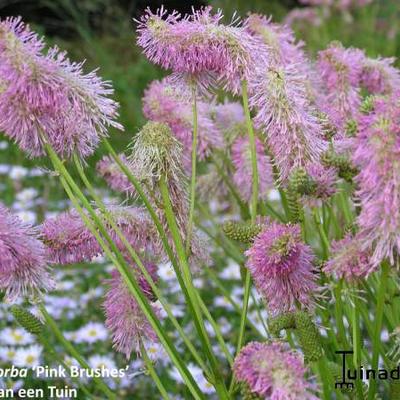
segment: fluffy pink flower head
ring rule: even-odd
[[[155,121],[164,123],[168,125],[178,140],[181,142],[185,149],[185,154],[190,154],[192,143],[193,122],[192,101],[181,95],[180,89],[173,85],[168,78],[161,81],[153,81],[146,90],[143,100],[143,111],[146,118]],[[211,117],[213,106],[203,101],[197,100],[198,118],[198,153],[199,159],[203,159],[209,155],[212,148],[219,148],[223,147],[223,138],[221,132],[216,126]]]
[[[176,11],[169,15],[162,7],[155,15],[148,9],[139,22],[138,29],[138,45],[143,48],[146,55],[151,61],[175,72],[189,74],[197,80],[204,74],[213,74],[235,91],[239,91],[239,83],[241,79],[247,77],[251,71],[256,55],[260,55],[261,44],[245,31],[236,21],[228,26],[221,24],[222,15],[221,10],[212,15],[211,7],[206,7],[182,18]]]
[[[370,252],[368,251],[362,250],[361,245],[362,241],[359,237],[348,234],[341,241],[333,241],[331,245],[331,250],[332,256],[323,269],[326,274],[333,276],[337,279],[343,278],[348,281],[352,281],[366,278],[369,274],[376,269],[370,264]]]
[[[297,304],[307,309],[313,305],[313,295],[317,288],[316,282],[317,276],[313,271],[313,264],[314,256],[310,247],[302,242],[300,228],[296,225],[284,225],[271,221],[255,239],[253,244],[245,254],[248,258],[247,266],[260,293],[266,300],[270,313],[275,314],[295,310]]]
[[[317,9],[313,7],[305,7],[303,8],[294,8],[285,16],[284,23],[291,27],[297,27],[302,26],[300,27],[306,28],[310,25],[316,27],[322,26],[323,21],[323,17],[319,14]]]
[[[46,55],[42,54],[44,43],[17,18],[9,18],[0,22],[0,130],[17,142],[20,148],[32,156],[45,155],[44,142],[48,142],[61,157],[70,157],[75,151],[81,158],[92,154],[101,138],[106,135],[109,126],[123,128],[113,120],[117,115],[117,104],[108,97],[113,91],[109,83],[102,81],[93,71],[85,76],[82,72],[82,64],[70,62],[65,53],[61,52],[56,48],[50,49]]]
[[[77,263],[85,261],[91,261],[92,258],[103,253],[100,246],[89,230],[85,225],[80,216],[74,209],[60,214],[56,217],[45,220],[41,227],[41,237],[46,246],[47,256],[52,263],[63,265]]]
[[[114,271],[112,277],[109,281],[110,288],[106,295],[104,306],[106,317],[106,326],[112,333],[114,346],[116,350],[126,355],[128,359],[133,350],[140,354],[140,342],[147,341],[157,342],[157,336],[151,326],[141,309],[139,305],[129,292],[124,282],[118,272]],[[159,313],[157,308],[153,306],[155,313]]]
[[[396,59],[390,58],[380,58],[376,59],[366,58],[362,67],[360,79],[361,86],[367,89],[370,94],[391,94],[395,91],[400,89],[400,71],[392,65]]]
[[[250,146],[248,137],[239,137],[234,143],[232,147],[232,160],[235,170],[233,180],[241,195],[243,200],[247,202],[250,201],[252,194],[252,186],[248,183],[252,181],[252,170]],[[272,188],[273,182],[273,176],[271,163],[269,158],[265,153],[264,147],[261,141],[256,137],[256,144],[257,164],[259,179],[259,200],[265,200],[268,194],[268,190]]]
[[[250,14],[246,20],[244,25],[247,30],[253,35],[260,38],[267,46],[268,55],[269,61],[279,65],[292,63],[293,64],[300,63],[305,61],[305,57],[302,43],[297,43],[294,34],[291,29],[286,26],[272,22],[271,19],[261,15],[255,14]]]
[[[134,187],[130,182],[126,175],[123,173],[118,165],[111,156],[105,156],[97,163],[96,167],[98,174],[104,178],[111,189],[126,194],[132,195],[135,191]],[[124,164],[127,164],[127,160],[125,154],[119,154],[119,157]]]
[[[399,166],[400,152],[400,129],[399,122],[400,118],[399,93],[395,92],[392,97],[375,99],[374,112],[366,116],[360,121],[359,132],[355,139],[355,151],[353,155],[353,161],[360,171],[356,178],[358,185],[357,195],[361,204],[361,211],[357,220],[364,249],[372,249],[371,263],[375,266],[385,259],[389,260],[393,265],[400,252],[400,170]]]
[[[352,48],[345,49],[340,43],[334,42],[327,49],[319,52],[317,67],[325,86],[326,95],[320,105],[322,110],[326,113],[339,129],[343,128],[346,121],[355,118],[360,105],[361,100],[359,92],[359,79],[365,57],[364,53],[360,50]]]
[[[260,396],[265,399],[276,400],[317,400],[318,398],[314,393],[316,390],[316,385],[308,381],[305,376],[307,371],[302,359],[298,354],[292,351],[286,344],[278,342],[265,343],[253,342],[249,342],[240,352],[235,360],[233,370],[238,381],[246,383],[252,392]]]
[[[37,231],[30,226],[25,224],[17,217],[12,215],[5,207],[0,204],[0,289],[4,290],[9,301],[13,301],[22,296],[32,296],[33,298],[42,291],[50,290],[54,288],[54,283],[49,273],[44,246],[37,238]]]
[[[298,71],[295,65],[276,67],[261,65],[249,82],[251,96],[250,103],[257,111],[254,121],[264,134],[279,172],[281,181],[285,181],[293,169],[305,166],[310,163],[318,161],[326,148],[326,143],[323,138],[323,130],[321,122],[316,116],[316,111],[310,102],[308,90],[306,86],[307,79],[305,75]]]

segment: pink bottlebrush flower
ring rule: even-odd
[[[97,172],[105,179],[110,188],[116,191],[126,194],[133,195],[135,191],[134,187],[124,173],[123,173],[118,165],[111,156],[104,156],[96,165]],[[127,160],[125,154],[119,154],[119,157],[124,164],[127,164]]]
[[[287,26],[275,23],[272,22],[271,18],[256,14],[250,14],[246,20],[244,26],[252,35],[258,37],[266,44],[268,53],[268,61],[278,65],[295,64],[299,64],[305,61],[306,57],[303,48],[303,43],[296,42],[295,36],[292,30]]]
[[[146,118],[154,121],[166,123],[171,129],[177,139],[181,142],[185,149],[185,154],[190,154],[192,145],[193,123],[193,116],[191,100],[181,95],[179,88],[172,84],[168,78],[161,81],[153,81],[146,90],[143,100],[143,111]],[[198,153],[199,159],[204,159],[209,155],[212,148],[223,148],[223,138],[221,132],[216,126],[210,115],[213,109],[211,105],[202,101],[197,101],[198,115]]]
[[[86,226],[80,216],[74,209],[60,214],[56,217],[45,220],[40,229],[42,241],[45,243],[48,257],[51,262],[57,264],[71,264],[86,261],[91,261],[93,257],[102,254],[101,248],[95,238]]]
[[[400,71],[393,66],[394,58],[380,58],[376,59],[366,58],[362,66],[360,81],[361,85],[365,88],[372,94],[391,94],[395,91],[400,89]]]
[[[0,289],[4,290],[9,301],[13,301],[22,296],[30,296],[35,297],[43,291],[47,291],[54,288],[54,282],[49,272],[44,246],[37,238],[37,231],[29,225],[25,224],[17,217],[11,214],[4,206],[0,205]]]
[[[300,0],[300,3],[305,5],[316,6],[329,6],[333,5],[334,0]]]
[[[323,138],[324,133],[321,122],[316,116],[316,111],[311,103],[306,85],[307,78],[297,70],[296,65],[288,65],[284,67],[269,67],[261,65],[249,82],[250,94],[250,103],[257,111],[254,121],[258,127],[263,131],[280,175],[280,180],[285,182],[293,169],[318,161],[327,146]]]
[[[353,237],[349,234],[339,241],[333,241],[331,244],[331,252],[332,256],[323,269],[326,274],[333,276],[337,279],[343,278],[348,281],[352,281],[365,278],[376,269],[376,268],[371,265],[370,258],[370,252],[361,249],[362,239],[357,236]]]
[[[358,134],[355,139],[355,150],[353,154],[353,161],[360,171],[356,178],[358,186],[357,195],[361,205],[361,211],[357,219],[363,244],[363,249],[372,249],[371,263],[375,266],[387,258],[393,266],[400,251],[400,180],[399,167],[400,145],[400,130],[399,126],[400,112],[398,101],[399,92],[395,92],[392,97],[375,99],[374,111],[360,119]]]
[[[306,171],[315,186],[313,194],[313,197],[320,199],[324,201],[334,195],[336,191],[337,173],[335,168],[331,167],[327,168],[323,167],[320,163],[307,164]]]
[[[228,26],[221,24],[223,16],[219,10],[216,14],[211,14],[211,7],[206,7],[182,18],[180,14],[174,12],[168,15],[166,10],[162,8],[155,15],[148,9],[139,22],[138,29],[138,45],[143,48],[145,54],[151,61],[175,72],[188,74],[197,80],[205,74],[213,74],[236,92],[239,90],[239,81],[250,74],[256,55],[260,54],[261,47],[259,42],[253,38],[242,28],[238,26],[237,22]]]
[[[90,261],[96,256],[103,254],[103,250],[97,241],[95,237],[86,226],[80,216],[74,209],[60,214],[54,218],[48,219],[41,225],[41,237],[47,248],[48,257],[51,262],[62,265]],[[135,207],[119,207],[114,206],[108,209],[108,211],[115,222],[130,244],[135,250],[146,251],[159,254],[159,247],[155,245],[153,227],[143,209]],[[121,251],[127,252],[126,247],[116,233],[104,218],[101,212],[97,211],[99,217],[104,220],[103,222],[106,227],[111,238]]]
[[[316,282],[317,276],[313,271],[313,264],[314,256],[310,247],[302,242],[300,228],[296,225],[285,225],[273,222],[264,228],[262,232],[256,237],[252,246],[245,252],[248,258],[247,266],[260,293],[266,300],[269,311],[273,314],[278,314],[284,312],[296,310],[296,303],[307,309],[313,306],[313,295],[317,288]]]
[[[110,288],[106,295],[104,306],[106,317],[106,326],[112,333],[114,346],[117,351],[125,354],[128,359],[133,350],[140,354],[140,342],[145,341],[157,342],[157,336],[151,326],[136,300],[130,293],[118,272],[114,271],[112,277],[109,281]],[[156,314],[160,314],[158,310],[153,304],[153,309]]]
[[[245,116],[244,112],[243,107],[239,102],[232,102],[224,101],[226,102],[215,105],[212,112],[215,122],[218,128],[222,131],[228,131],[234,129],[238,125],[242,125],[245,121]]]
[[[117,115],[117,104],[108,97],[113,92],[109,82],[103,82],[93,71],[85,76],[82,72],[82,64],[71,62],[64,53],[55,48],[50,49],[46,55],[42,54],[44,43],[17,18],[8,18],[0,22],[0,128],[7,136],[16,141],[20,148],[33,157],[45,154],[44,141],[48,142],[61,157],[70,157],[75,151],[82,158],[92,154],[101,138],[106,135],[109,126],[123,128],[113,120]]]
[[[234,143],[232,147],[232,161],[235,168],[235,172],[233,176],[233,180],[240,193],[243,200],[247,202],[250,201],[252,194],[252,187],[250,183],[252,180],[252,167],[250,145],[248,137],[239,137]],[[259,179],[259,200],[265,200],[268,194],[268,190],[272,188],[273,182],[273,176],[271,162],[269,158],[265,153],[264,147],[261,141],[256,137],[256,145],[257,163]]]
[[[256,342],[251,342],[243,347],[235,360],[233,368],[236,377],[239,382],[243,382],[247,384],[252,393],[262,396],[262,398],[273,400],[316,400],[319,398],[313,393],[317,390],[316,385],[308,381],[305,377],[307,370],[300,355],[292,351],[286,344],[279,342],[264,343]]]
[[[343,130],[346,121],[356,117],[361,101],[359,90],[359,79],[365,57],[364,53],[360,50],[352,48],[346,49],[339,43],[334,42],[327,49],[319,52],[317,66],[325,87],[326,92],[320,104],[321,108],[329,117],[339,130]]]

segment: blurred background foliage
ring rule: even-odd
[[[141,99],[144,89],[151,80],[162,77],[164,72],[151,64],[140,54],[140,50],[135,45],[135,27],[134,18],[139,18],[145,8],[150,7],[153,11],[163,4],[169,10],[176,9],[183,13],[189,12],[192,6],[196,8],[209,4],[223,9],[228,21],[235,12],[244,17],[249,11],[271,15],[275,21],[288,21],[289,14],[298,38],[304,41],[311,55],[333,40],[341,40],[344,45],[364,48],[372,56],[398,56],[400,52],[400,36],[398,30],[400,15],[400,0],[373,0],[367,7],[353,8],[345,11],[316,8],[312,10],[297,0],[205,0],[201,1],[159,0],[155,1],[135,0],[0,0],[0,17],[21,15],[25,21],[30,23],[35,30],[45,35],[50,45],[56,44],[62,49],[66,49],[73,60],[86,59],[86,70],[98,68],[101,76],[112,81],[116,92],[116,98],[121,104],[121,121],[126,129],[126,133],[112,135],[115,146],[121,150],[129,143],[133,134],[144,122],[141,110]],[[98,159],[100,152],[93,161]]]

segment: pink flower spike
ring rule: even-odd
[[[30,226],[25,224],[17,217],[11,214],[4,206],[0,205],[0,288],[6,292],[6,296],[9,301],[15,301],[18,297],[31,296],[33,299],[42,292],[50,290],[54,288],[54,282],[49,272],[44,246],[37,238],[37,231]]]

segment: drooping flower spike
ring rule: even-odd
[[[264,47],[261,42],[254,38],[235,22],[227,27],[220,23],[223,16],[220,10],[213,14],[210,6],[183,17],[175,12],[167,15],[167,11],[162,8],[155,14],[148,9],[145,14],[138,23],[138,44],[143,50],[147,57],[153,62],[176,73],[182,73],[190,75],[195,81],[199,81],[211,74],[223,82],[234,92],[238,92],[240,87],[240,81],[250,74],[255,61],[263,52]]]
[[[387,258],[392,265],[396,264],[400,250],[400,171],[399,166],[400,144],[399,127],[400,109],[398,99],[399,93],[395,92],[392,96],[385,98],[375,98],[372,112],[360,118],[358,134],[355,139],[355,151],[353,155],[353,161],[360,171],[355,178],[359,188],[356,193],[361,205],[361,211],[357,219],[357,223],[360,229],[359,235],[362,241],[364,250],[372,249],[371,262],[374,267]]]
[[[365,58],[365,54],[361,50],[352,48],[345,49],[340,43],[334,42],[327,49],[320,51],[318,57],[317,68],[321,76],[326,92],[319,103],[321,110],[327,114],[338,129],[342,131],[346,122],[350,119],[356,118],[361,102],[359,84],[360,76]]]
[[[283,343],[277,342],[265,343],[255,342],[251,342],[243,347],[234,362],[234,372],[238,381],[245,383],[248,387],[251,393],[258,395],[267,400],[318,400],[316,395],[317,389],[316,385],[306,379],[307,370],[300,355],[290,350],[289,346]]]
[[[262,65],[254,73],[249,83],[249,89],[251,94],[250,101],[251,106],[256,110],[255,123],[262,130],[279,172],[281,181],[285,182],[294,168],[304,167],[308,164],[318,162],[327,145],[324,139],[323,127],[315,109],[311,103],[306,85],[307,79],[298,69],[295,65],[277,67]]]
[[[109,82],[102,81],[94,71],[85,75],[82,71],[82,63],[72,63],[65,53],[54,47],[44,54],[44,43],[36,34],[30,31],[29,27],[24,25],[20,18],[8,18],[0,22],[0,129],[18,144],[20,148],[33,157],[45,155],[44,143],[48,142],[60,156],[68,158],[75,152],[82,158],[92,154],[102,137],[106,136],[109,125],[121,129],[123,128],[115,120],[117,113],[117,104],[109,97],[113,91]]]
[[[54,288],[54,282],[49,271],[44,245],[38,239],[38,233],[35,229],[28,225],[23,223],[18,217],[12,215],[10,211],[0,204],[0,289],[4,290],[9,301],[14,301],[18,298],[26,296],[34,298],[42,292],[50,290]]]
[[[314,303],[314,296],[318,289],[316,282],[317,278],[313,264],[314,256],[311,248],[302,242],[300,227],[296,225],[284,225],[276,222],[272,222],[264,227],[261,233],[257,235],[252,245],[245,253],[248,258],[246,265],[250,272],[259,292],[266,299],[267,307],[271,314],[275,315],[289,311],[294,311],[298,306],[305,309],[311,308]]]
[[[106,327],[111,331],[113,339],[113,343],[116,350],[126,355],[128,360],[133,350],[140,354],[140,345],[144,342],[157,342],[157,336],[141,309],[139,305],[129,292],[124,282],[118,272],[114,271],[112,274],[112,278],[108,281],[110,288],[106,295],[104,306],[106,317]],[[151,305],[156,315],[160,316],[160,311],[155,305]]]

